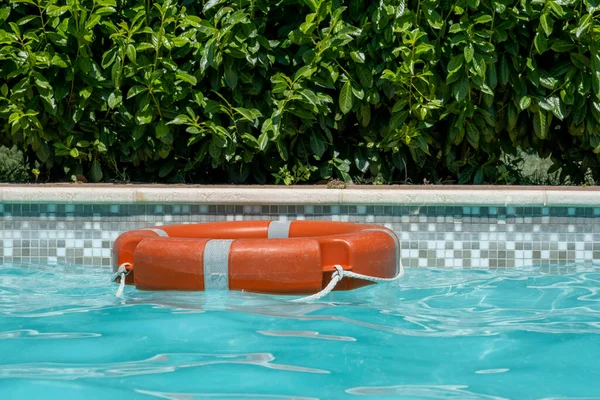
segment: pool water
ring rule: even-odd
[[[67,265],[28,265],[0,265],[0,399],[321,399],[403,398],[408,399],[483,399],[600,398],[600,266],[585,264],[524,268],[507,271],[408,269],[400,282],[329,295],[318,303],[302,304],[286,302],[291,298],[230,292],[206,293],[143,292],[127,286],[123,298],[115,298],[116,284],[109,284],[109,269]]]

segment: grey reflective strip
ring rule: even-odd
[[[140,230],[149,230],[154,232],[158,235],[164,237],[169,237],[169,236],[164,230],[155,228],[144,228]]]
[[[230,246],[234,240],[210,240],[205,245],[203,261],[204,269],[204,290],[229,290],[229,283],[228,274],[229,270],[228,266]]]
[[[289,234],[290,226],[292,221],[273,221],[269,224],[268,231],[268,238],[288,238]]]
[[[389,235],[394,240],[396,253],[396,261],[395,263],[396,267],[396,271],[395,275],[399,274],[400,260],[400,243],[398,237],[392,232],[388,230],[384,229],[366,229],[363,231],[372,231],[383,232]]]

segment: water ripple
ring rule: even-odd
[[[39,339],[43,340],[50,339],[74,339],[93,338],[102,336],[101,334],[95,333],[73,332],[46,332],[42,333],[36,330],[28,329],[20,329],[22,330],[17,330],[0,332],[0,340],[11,339]]]
[[[238,399],[254,399],[277,400],[318,400],[318,398],[310,397],[288,396],[283,395],[261,394],[224,393],[181,393],[163,392],[135,389],[136,392],[164,399],[173,400],[191,400],[203,398],[208,398],[229,399],[233,400]]]
[[[182,369],[221,364],[247,364],[272,369],[306,373],[329,374],[327,370],[290,365],[271,363],[275,358],[269,353],[235,354],[225,354],[163,353],[144,360],[109,363],[87,364],[63,363],[35,363],[0,365],[0,378],[35,378],[69,380],[87,378],[108,378],[125,377],[141,375],[170,373]]]
[[[346,392],[353,395],[364,396],[388,396],[412,398],[443,399],[478,400],[482,399],[493,400],[508,400],[502,397],[486,395],[482,393],[478,393],[467,390],[469,385],[398,385],[396,386],[366,387],[359,387],[347,389]]]

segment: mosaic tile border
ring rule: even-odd
[[[401,239],[401,255],[405,267],[506,268],[538,264],[600,260],[600,207],[561,207],[431,206],[307,205],[279,205],[111,204],[0,203],[0,263],[24,263],[40,260],[51,263],[72,263],[106,267],[112,263],[112,244],[119,234],[138,227],[176,223],[195,223],[220,221],[274,219],[318,219],[381,224],[394,230]]]

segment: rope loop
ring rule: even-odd
[[[329,294],[344,277],[348,277],[357,279],[361,279],[377,283],[382,282],[392,282],[400,279],[404,274],[404,268],[400,259],[399,262],[399,267],[398,274],[392,278],[386,278],[374,277],[344,270],[341,265],[334,265],[335,271],[332,275],[329,284],[319,292],[313,295],[297,299],[291,300],[291,302],[307,302],[320,299]]]
[[[127,275],[129,275],[132,269],[127,269],[127,267],[131,267],[132,265],[131,263],[125,262],[119,266],[117,272],[116,272],[112,275],[111,282],[117,281],[115,280],[120,277],[119,287],[116,293],[116,297],[122,297],[122,294],[124,290],[125,284],[125,279]]]

